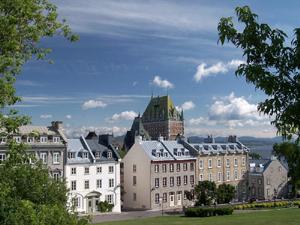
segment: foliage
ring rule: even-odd
[[[235,194],[235,190],[234,186],[233,186],[229,184],[222,184],[218,186],[217,191],[217,203],[219,204],[223,204],[230,203],[230,201],[234,198]]]
[[[214,202],[216,198],[217,188],[215,183],[210,181],[200,181],[197,186],[196,184],[195,190],[196,198],[197,198],[196,202],[196,206],[207,205],[209,206],[210,205]]]
[[[286,201],[278,201],[274,202],[267,202],[253,203],[237,205],[234,206],[234,209],[240,210],[249,209],[255,209],[268,208],[289,207],[293,206],[297,206],[299,205],[299,201],[292,201],[294,202]]]
[[[98,210],[101,212],[111,212],[114,206],[113,204],[109,204],[107,201],[101,202],[103,201],[99,202],[98,206]]]
[[[249,156],[250,158],[254,160],[258,160],[262,158],[260,154],[259,153],[251,152],[250,151]]]
[[[237,76],[245,76],[247,82],[254,84],[256,88],[261,90],[268,96],[266,100],[260,103],[258,107],[259,112],[269,115],[272,119],[272,124],[276,126],[278,132],[285,138],[291,139],[294,134],[299,139],[300,132],[300,75],[299,71],[300,67],[300,28],[294,29],[294,38],[289,46],[286,43],[287,35],[281,30],[277,29],[273,29],[267,24],[257,22],[258,16],[252,12],[248,6],[235,8],[238,21],[242,24],[242,31],[240,32],[235,28],[232,17],[222,18],[218,24],[219,40],[223,45],[226,41],[233,44],[234,46],[243,50],[243,55],[246,60],[244,64],[241,64],[235,72]]]
[[[285,142],[280,144],[275,144],[273,147],[273,151],[278,158],[281,159],[286,160],[289,169],[288,174],[290,178],[290,182],[292,185],[292,192],[294,196],[297,194],[297,191],[300,187],[300,147],[298,144],[294,143]]]
[[[227,207],[209,208],[202,208],[198,207],[200,208],[187,208],[185,212],[185,216],[188,217],[204,217],[217,216],[228,215],[232,215],[233,211],[233,208],[231,207]]]

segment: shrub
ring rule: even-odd
[[[233,212],[233,208],[231,207],[219,207],[217,208],[187,208],[185,212],[185,216],[190,217],[207,217],[214,216],[231,215]]]
[[[106,201],[102,202],[99,202],[98,206],[98,210],[101,212],[111,212],[113,207],[115,206],[112,204],[110,204]]]

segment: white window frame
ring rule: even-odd
[[[48,137],[46,136],[40,136],[40,143],[47,143],[48,139]]]
[[[238,170],[234,170],[234,179],[237,180],[238,180]]]
[[[218,179],[217,177],[218,182],[222,182],[222,172],[218,172]]]
[[[105,201],[106,201],[110,204],[114,204],[114,195],[112,194],[107,195],[105,197]]]
[[[101,174],[102,172],[102,167],[100,166],[101,167],[96,167],[96,172],[97,174]]]
[[[61,177],[59,172],[53,172],[52,175],[53,179],[57,181],[61,178],[59,177]]]
[[[97,179],[96,182],[96,188],[102,188],[102,179]]]
[[[60,141],[60,137],[58,136],[53,136],[53,140],[52,138],[53,142],[54,143],[59,143]]]
[[[109,169],[109,173],[114,173],[114,166],[109,166],[108,169]]]
[[[208,168],[212,168],[212,159],[208,159]]]
[[[28,136],[27,139],[27,143],[34,143],[34,137],[32,136]]]
[[[199,160],[199,169],[203,169],[204,167],[204,162],[201,158],[201,160]]]
[[[53,155],[53,164],[60,164],[60,153],[58,152],[54,152]]]
[[[88,167],[84,167],[84,173],[85,175],[89,175],[90,172],[90,168]]]
[[[226,158],[226,167],[230,167],[230,159],[228,158]]]
[[[76,190],[77,186],[77,184],[76,180],[72,180],[71,183],[71,188],[72,192],[74,190]]]
[[[0,153],[0,164],[4,161],[6,160],[6,153]]]
[[[244,157],[242,157],[242,166],[245,166],[246,164],[246,158]]]
[[[157,173],[159,172],[159,166],[160,165],[156,164],[154,166],[154,172]]]
[[[47,164],[48,162],[48,156],[47,152],[41,152],[40,155],[40,159],[41,159],[43,164]]]
[[[6,144],[7,140],[7,138],[5,137],[0,137],[0,144]]]
[[[236,158],[234,158],[234,166],[237,167],[238,165],[238,159]]]
[[[77,171],[77,168],[75,167],[71,167],[71,175],[76,175]]]
[[[220,168],[221,166],[221,159],[218,158],[217,161],[217,167]]]
[[[230,181],[230,171],[226,171],[226,180],[229,181]]]
[[[155,188],[159,188],[159,178],[155,178],[154,180],[154,184]]]
[[[21,136],[14,136],[13,138],[16,143],[21,143]]]
[[[112,158],[112,153],[113,152],[109,151],[107,153],[107,158],[110,159]]]
[[[88,158],[88,152],[82,152],[82,158]]]
[[[90,184],[89,180],[85,180],[84,183],[84,189],[86,190],[90,188]]]
[[[203,174],[199,174],[199,181],[203,181]]]
[[[113,178],[110,178],[109,181],[109,188],[111,188],[115,186],[115,183],[113,182],[115,182]]]

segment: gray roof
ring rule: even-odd
[[[249,150],[246,146],[239,142],[235,142],[233,143],[230,142],[226,143],[196,143],[198,144],[193,143],[189,143],[189,145],[190,145],[197,150],[199,154],[205,155],[216,154],[224,154],[233,153],[231,154],[240,153],[244,153],[249,152]]]

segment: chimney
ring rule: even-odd
[[[236,135],[230,135],[228,138],[228,142],[230,143],[234,143],[238,142],[238,139]]]
[[[52,128],[54,128],[56,130],[62,130],[63,126],[62,124],[64,123],[61,121],[52,121],[51,124]]]
[[[204,139],[204,143],[215,143],[214,137],[212,135],[208,135],[208,137]]]
[[[101,134],[103,135],[99,135],[99,143],[103,145],[108,146],[111,144],[112,144],[113,135],[109,134]]]

